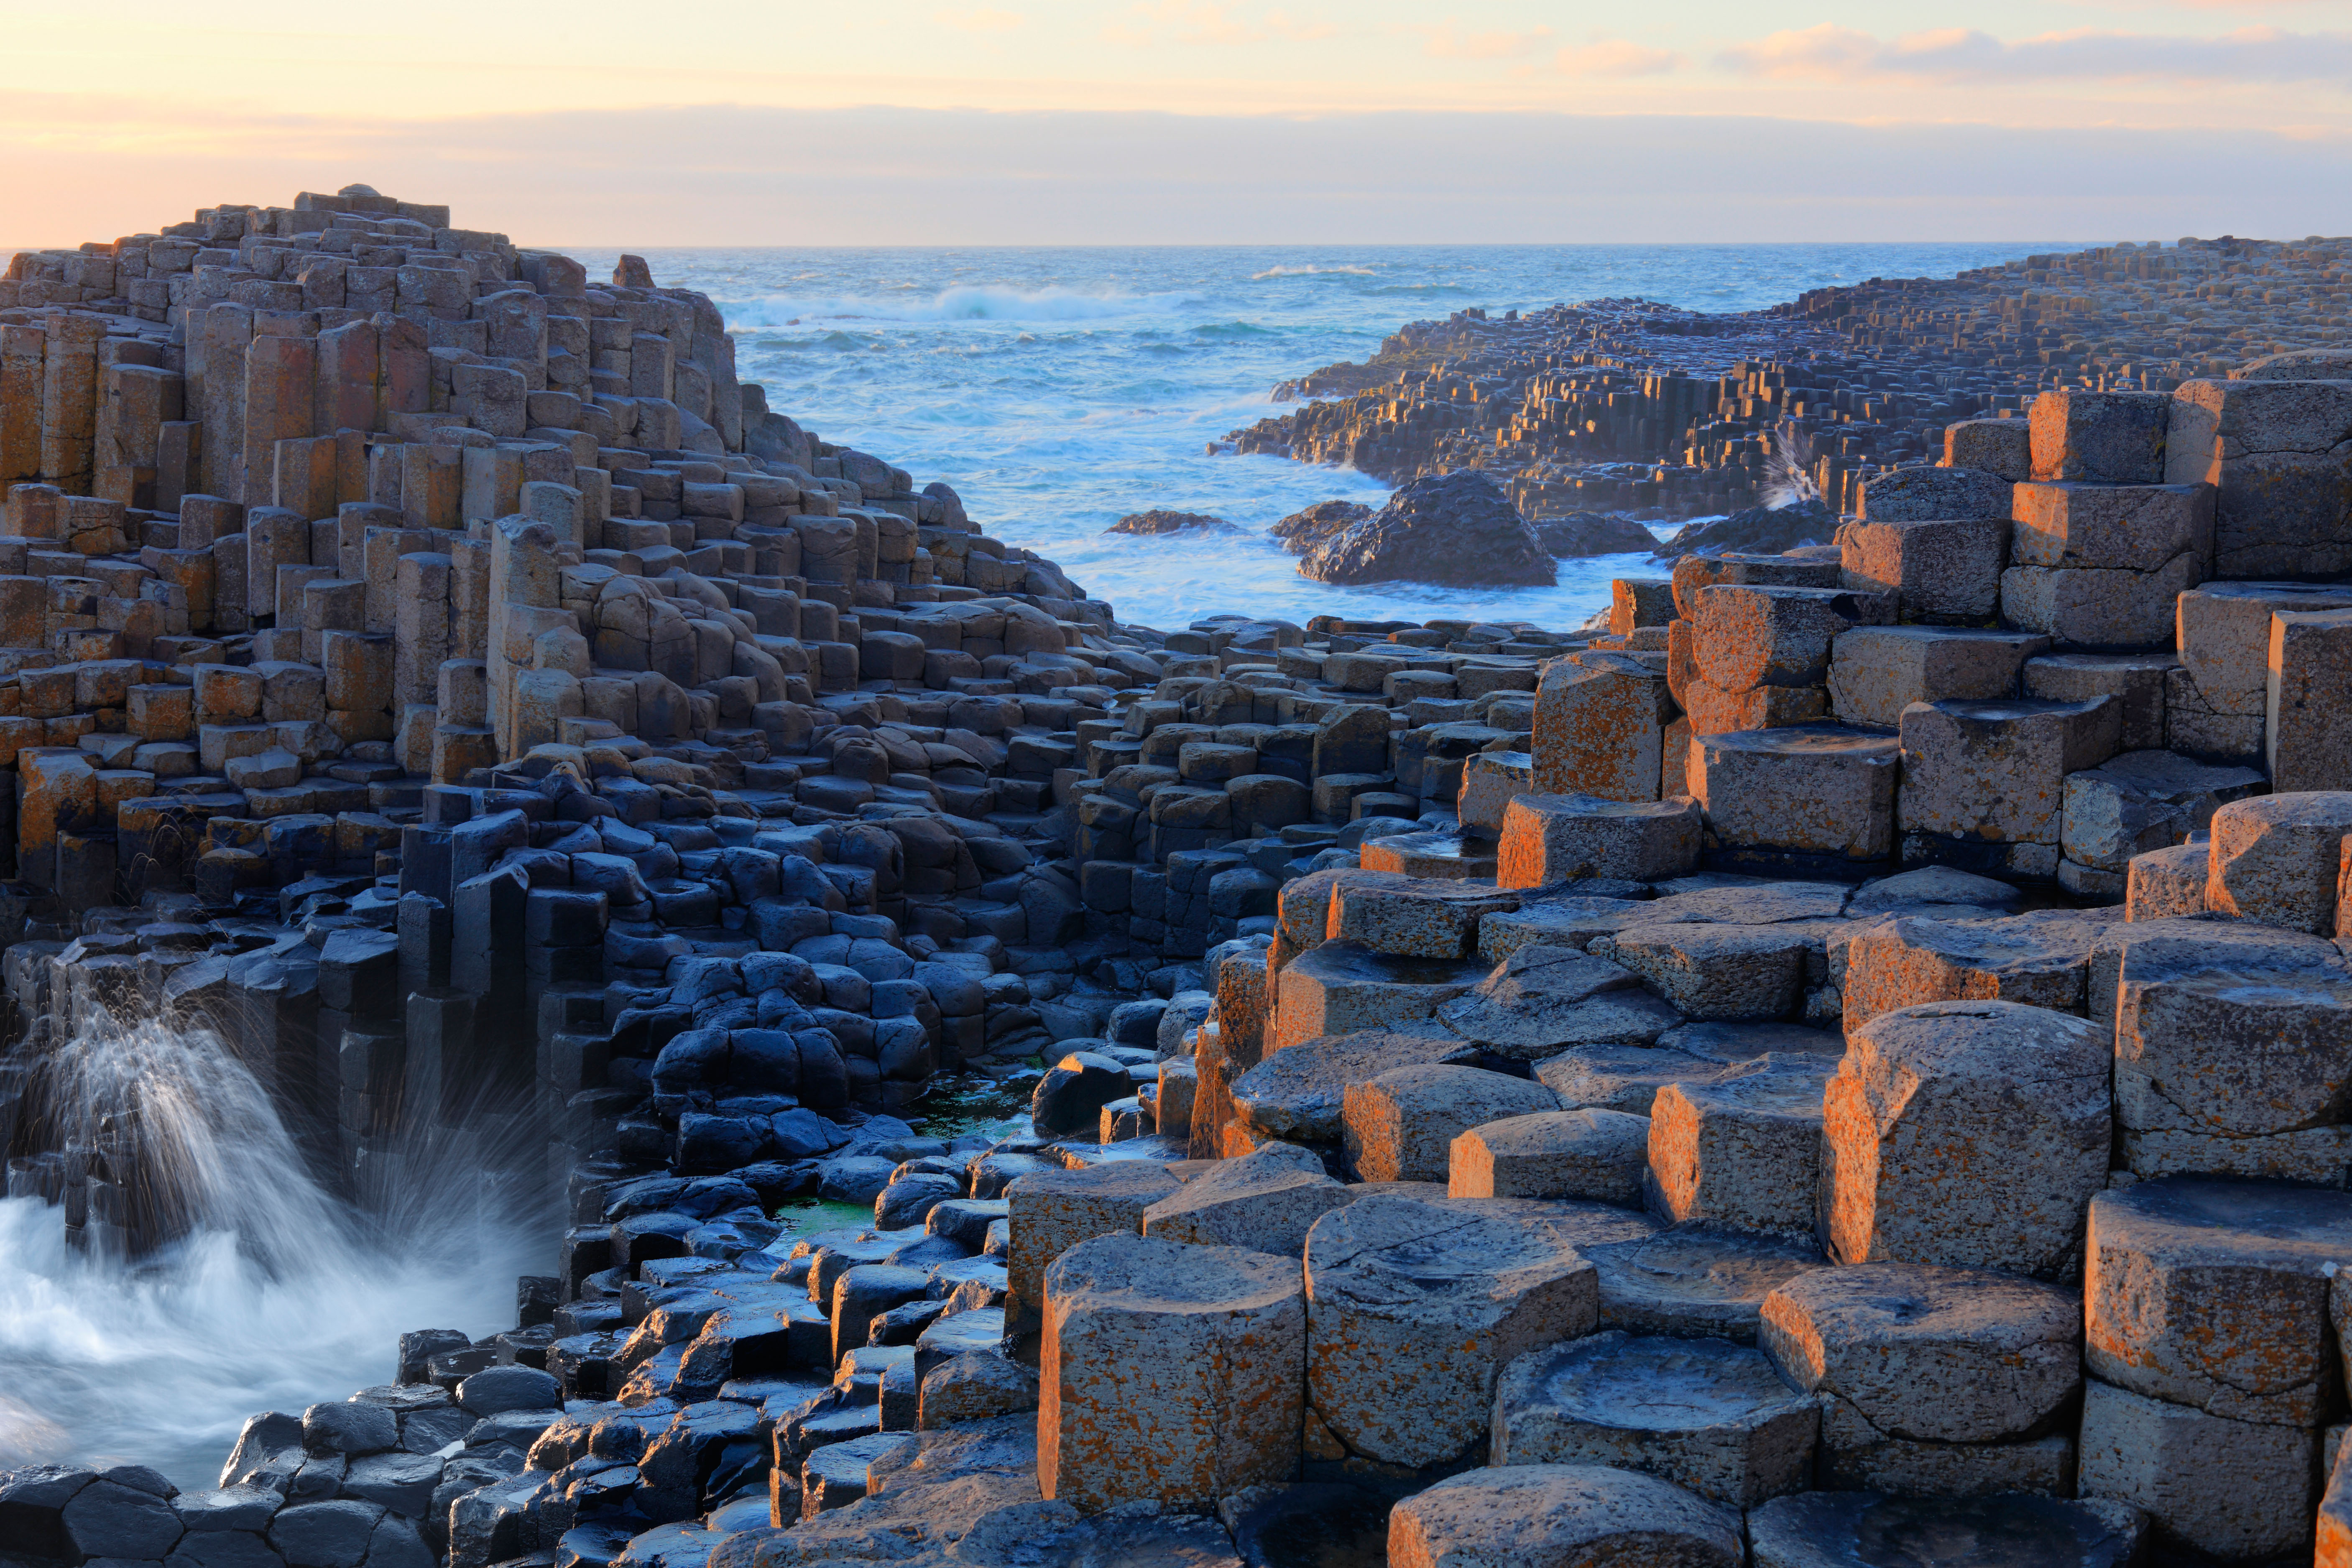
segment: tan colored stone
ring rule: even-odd
[[[1918,916],[1897,916],[1865,926],[1847,939],[1838,979],[1842,989],[1844,1028],[1851,1034],[1884,1013],[1921,1004],[1983,999],[2005,1001],[2081,1015],[2090,1009],[2092,953],[2118,923],[2116,910],[2058,910],[2000,919],[1946,921]]]
[[[2142,966],[2126,958],[2116,1002],[2115,1091],[2118,1123],[2130,1130],[2189,1131],[2241,1137],[2288,1132],[2336,1121],[2352,1088],[2352,973],[2339,968],[2258,968],[2237,964],[2217,952],[2212,967],[2200,973],[2137,976]]]
[[[1817,1208],[1816,1186],[1822,1168],[1822,1090],[1835,1063],[1818,1058],[1766,1058],[1703,1081],[1676,1081],[1659,1089],[1651,1112],[1648,1144],[1651,1205],[1668,1221],[1701,1220],[1754,1230],[1793,1233],[1811,1230]]]
[[[2000,700],[2015,692],[2021,666],[2046,649],[2049,639],[2023,632],[1915,626],[1860,626],[1840,635],[1833,647],[1826,683],[1833,712],[1843,721],[1888,730],[1896,726],[1905,709],[1914,702]]]
[[[1507,1367],[1496,1394],[1490,1464],[1498,1465],[1601,1464],[1661,1477],[1718,1504],[1742,1509],[1809,1486],[1820,1411],[1812,1400],[1790,1390],[1759,1350],[1722,1340],[1664,1338],[1606,1331],[1524,1354]]]
[[[2352,667],[2352,609],[2319,612],[2278,612],[2272,616],[2264,732],[2270,786],[2281,794],[2352,788],[2352,692],[2347,692],[2346,671]]]
[[[1588,1108],[1519,1114],[1470,1128],[1454,1138],[1448,1157],[1447,1194],[1455,1198],[1568,1198],[1639,1205],[1650,1128],[1647,1117]]]
[[[1287,1479],[1297,1466],[1308,1314],[1297,1263],[1235,1247],[1183,1246],[1138,1237],[1112,1236],[1080,1243],[1045,1271],[1045,1324],[1040,1345],[1038,1483],[1043,1495],[1090,1512],[1144,1499],[1197,1510],[1244,1488]]]
[[[1360,1181],[1447,1181],[1454,1139],[1466,1130],[1504,1117],[1558,1110],[1558,1097],[1540,1084],[1468,1066],[1432,1064],[1393,1068],[1361,1084],[1349,1084],[1345,1091],[1342,1117],[1343,1150]]]
[[[1823,1234],[1832,1259],[1843,1264],[1903,1260],[2063,1278],[2080,1269],[2087,1205],[2105,1184],[2112,1128],[2107,1092],[2109,1042],[2102,1032],[2079,1018],[2005,1002],[1945,1002],[1898,1009],[1850,1032],[1848,1051],[1824,1095]]]
[[[1144,1210],[1179,1186],[1178,1178],[1157,1161],[1119,1161],[1072,1170],[1042,1172],[1021,1177],[1005,1188],[1009,1226],[1007,1319],[1013,1323],[1034,1316],[1043,1303],[1045,1270],[1056,1258],[1082,1241],[1109,1234],[1140,1235]]]
[[[1276,1005],[1266,1041],[1268,1050],[1278,1050],[1319,1037],[1377,1029],[1431,1016],[1441,1004],[1470,989],[1486,971],[1478,962],[1400,958],[1374,952],[1353,942],[1328,942],[1285,964],[1275,978]]]
[[[2352,464],[2352,382],[2328,381],[2190,380],[2173,392],[2163,478],[2172,483],[2206,483],[2215,488],[2215,573],[2229,578],[2334,576],[2352,569],[2352,517],[2344,501],[2347,466]]]
[[[2352,1260],[2352,1195],[2259,1182],[2169,1176],[2101,1194],[2092,1202],[2084,1284],[2085,1364],[2092,1374],[2119,1388],[2238,1421],[2301,1427],[2316,1426],[2326,1412],[2333,1374],[2328,1304],[2330,1279]]]
[[[1358,1196],[1361,1189],[1343,1185],[1328,1175],[1318,1156],[1294,1145],[1269,1142],[1240,1158],[1222,1160],[1143,1211],[1142,1226],[1146,1237],[1201,1246],[1242,1247],[1276,1256],[1303,1257],[1307,1231],[1321,1215]]]
[[[1589,876],[1653,881],[1686,873],[1696,866],[1702,816],[1696,805],[1685,799],[1633,801],[1580,795],[1528,794],[1513,797],[1504,813],[1496,880],[1506,889],[1544,887]]]
[[[2065,704],[2025,700],[1915,704],[1901,715],[1902,777],[1897,797],[1897,815],[1905,832],[2007,842],[2058,843],[2064,775],[2098,765],[2114,754],[2120,731],[2120,711],[2105,699],[2091,703]]]
[[[1877,1432],[1896,1438],[1941,1443],[1989,1443],[2033,1435],[2063,1409],[2080,1386],[2081,1302],[2075,1293],[2008,1275],[1909,1263],[1822,1268],[1800,1275],[1765,1298],[1760,1346],[1796,1388],[1839,1398]]]
[[[2200,563],[2210,558],[2212,525],[2212,492],[2203,485],[2131,484],[2041,481],[2020,484],[2015,489],[2011,560],[2021,566],[2145,569],[2185,552]]]
[[[1627,653],[1591,652],[1556,659],[1544,666],[1538,681],[1532,742],[1535,790],[1544,795],[1580,795],[1627,802],[1659,800],[1663,734],[1673,707],[1664,671]]]
[[[2061,648],[2140,649],[2162,647],[2172,634],[2176,599],[2205,579],[2205,566],[2196,552],[2186,551],[2142,569],[2011,566],[2001,574],[2001,618],[2026,630],[2046,634]]]
[[[1307,1398],[1313,1413],[1349,1453],[1380,1464],[1416,1468],[1485,1458],[1495,1385],[1504,1365],[1529,1350],[1591,1331],[1599,1314],[1596,1273],[1580,1254],[1574,1219],[1541,1205],[1373,1195],[1331,1211],[1309,1233],[1306,1261],[1308,1302]]]
[[[1828,710],[1828,693],[1820,686],[1761,686],[1730,692],[1695,674],[1687,682],[1682,699],[1687,710],[1683,720],[1692,739],[1803,723],[1822,718]],[[1662,793],[1672,791],[1685,777],[1668,765],[1663,774]]]
[[[1326,934],[1328,939],[1354,942],[1381,953],[1400,957],[1466,958],[1475,951],[1477,925],[1484,915],[1517,909],[1518,899],[1508,892],[1486,889],[1451,880],[1414,879],[1402,883],[1382,874],[1359,875],[1336,883]]]
[[[2324,936],[2334,934],[2337,883],[2344,839],[2352,834],[2352,792],[2318,792],[2244,799],[2221,805],[2212,816],[2206,907],[2216,912]]]
[[[1386,1560],[1391,1568],[1579,1568],[1588,1564],[1670,1564],[1674,1568],[1738,1568],[1743,1560],[1738,1513],[1708,1503],[1663,1479],[1595,1465],[1510,1466],[1453,1477],[1401,1502],[1391,1514]]]
[[[1900,618],[1913,622],[1980,624],[1992,618],[1998,605],[2000,575],[2011,529],[2005,518],[1965,520],[1860,521],[1839,530],[1843,584],[1849,590],[1895,596]]]
[[[1816,938],[1801,925],[1748,925],[1706,922],[1633,922],[1592,944],[1594,954],[1628,968],[1685,1017],[1722,1020],[1769,1020],[1792,1016],[1802,999],[1809,956],[1820,951]]]
[[[2086,1384],[2082,1425],[2078,1486],[2084,1500],[2110,1500],[2146,1510],[2158,1543],[2178,1553],[2184,1548],[2227,1561],[2263,1561],[2275,1554],[2305,1550],[2313,1537],[2315,1432],[2236,1421],[2134,1394],[2095,1379]]]
[[[1827,677],[1832,643],[1838,635],[1855,626],[1886,623],[1894,618],[1891,595],[1836,590],[1718,584],[1698,593],[1696,668],[1698,678],[1727,692],[1738,692],[1759,687],[1818,687]]]

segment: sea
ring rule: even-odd
[[[770,404],[830,442],[852,444],[910,472],[918,484],[946,480],[988,533],[1049,556],[1121,619],[1171,630],[1221,612],[1303,620],[1316,614],[1419,620],[1440,616],[1520,619],[1555,629],[1577,626],[1608,600],[1610,579],[1640,569],[1642,554],[1563,561],[1556,588],[1472,590],[1399,584],[1342,587],[1307,580],[1265,530],[1300,507],[1336,497],[1379,506],[1389,489],[1360,472],[1265,456],[1210,456],[1213,441],[1284,408],[1270,398],[1276,383],[1339,361],[1362,359],[1402,324],[1479,306],[1493,312],[1633,295],[1691,310],[1733,311],[1769,307],[1811,289],[1877,278],[1940,277],[2061,247],[2042,241],[1967,244],[646,249],[656,283],[708,292],[736,337],[738,375],[766,386]],[[1147,538],[1105,534],[1121,516],[1155,508],[1212,513],[1238,526],[1238,535]],[[617,252],[568,247],[600,278]]]

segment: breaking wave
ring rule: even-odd
[[[1252,274],[1252,281],[1287,277],[1328,275],[1342,275],[1370,277],[1377,275],[1374,268],[1355,265],[1309,266],[1277,266]]]
[[[1140,295],[1108,291],[1097,292],[1054,287],[1033,289],[988,285],[959,285],[919,298],[896,299],[858,296],[827,297],[773,295],[750,300],[719,301],[730,327],[756,329],[855,321],[923,322],[964,321],[1046,322],[1098,321],[1174,312],[1188,297],[1180,291]]]

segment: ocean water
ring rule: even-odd
[[[1208,443],[1279,410],[1268,395],[1276,381],[1371,353],[1399,325],[1475,306],[1496,311],[1627,294],[1712,311],[1760,309],[1816,287],[1882,277],[1946,276],[2048,247],[2018,244],[1327,247],[648,249],[656,282],[709,292],[736,334],[739,374],[767,386],[771,404],[831,441],[850,443],[908,470],[919,483],[946,479],[988,532],[1048,555],[1121,617],[1169,629],[1219,611],[1303,618],[1322,612],[1367,617],[1507,616],[1559,627],[1581,623],[1641,555],[1562,563],[1558,588],[1473,592],[1401,584],[1342,587],[1307,581],[1264,530],[1299,507],[1337,497],[1379,505],[1387,488],[1352,470],[1206,454]],[[1213,513],[1245,531],[1238,536],[1146,539],[1103,534],[1121,516],[1156,507]],[[594,276],[608,276],[614,251],[577,250]]]

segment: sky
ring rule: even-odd
[[[1532,0],[695,0],[673,8],[582,0],[560,8],[406,0],[392,12],[302,0],[104,0],[77,8],[0,0],[12,87],[0,100],[0,245],[63,244],[151,229],[215,202],[277,203],[357,181],[409,199],[451,203],[458,224],[501,227],[523,244],[761,245],[1922,240],[2352,233],[2352,0],[1981,0],[1963,11],[1903,0],[1822,4],[1707,0],[1644,6]]]

